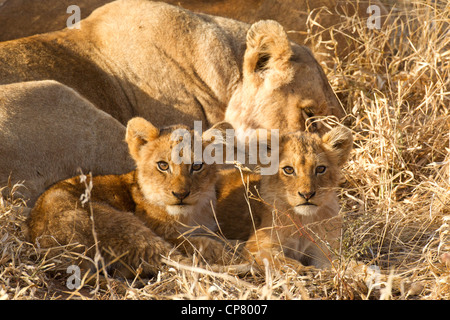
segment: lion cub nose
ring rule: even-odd
[[[190,191],[174,192],[172,190],[172,193],[175,197],[181,201],[187,197],[189,196],[190,192]]]
[[[308,201],[309,200],[317,193],[314,190],[313,192],[303,193],[298,192],[299,196],[303,198]]]

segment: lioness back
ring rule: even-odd
[[[134,162],[129,155],[128,148],[123,138],[127,129],[110,115],[100,110],[74,90],[53,80],[22,82],[0,86],[0,186],[21,183],[26,187],[20,189],[16,196],[22,196],[25,200],[30,199],[27,203],[31,208],[39,196],[49,187],[59,181],[74,176],[79,168],[86,172],[92,172],[97,175],[118,174],[129,172],[134,168]]]
[[[254,120],[241,125],[271,126],[282,129],[297,130],[304,126],[305,117],[301,112],[304,108],[308,116],[345,115],[320,66],[308,49],[289,42],[286,33],[276,21],[260,21],[252,26],[236,20],[196,13],[164,3],[141,0],[112,1],[99,8],[83,21],[81,30],[66,29],[0,43],[0,84],[49,79],[55,80],[74,89],[100,109],[108,113],[125,125],[132,116],[140,116],[152,120],[158,127],[176,124],[192,125],[194,120],[200,120],[209,126],[225,119],[225,113],[230,106],[240,110],[247,109],[249,113],[256,108],[262,110],[271,109],[263,116],[253,113]],[[277,114],[274,109],[287,111],[287,107],[292,110],[289,117],[283,117],[282,112],[271,119],[267,116]],[[232,113],[227,121],[236,121],[235,128],[239,124]],[[306,73],[310,74],[307,81],[303,78]],[[240,108],[244,102],[246,108]]]

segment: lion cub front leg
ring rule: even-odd
[[[244,249],[244,255],[249,262],[254,264],[259,272],[265,273],[267,269],[276,271],[283,270],[287,268],[296,270],[297,272],[301,272],[306,267],[299,261],[285,256],[285,255],[280,245],[273,239],[270,231],[264,230],[258,230],[248,240]]]
[[[119,211],[111,207],[94,204],[94,221],[99,242],[111,261],[119,257],[118,261],[114,263],[114,269],[118,270],[125,277],[133,276],[134,270],[141,269],[142,274],[148,276],[157,274],[162,265],[162,257],[169,257],[177,261],[184,260],[184,256],[174,248],[174,246],[159,236],[149,228],[138,218],[133,213]]]

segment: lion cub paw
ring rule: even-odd
[[[137,237],[129,245],[118,250],[111,250],[113,256],[117,257],[121,254],[114,254],[114,252],[126,252],[115,265],[117,270],[125,277],[129,277],[135,275],[137,270],[142,276],[152,276],[157,274],[164,264],[163,262],[163,258],[168,258],[171,260],[179,262],[183,261],[186,258],[169,243],[158,237],[143,238]]]
[[[206,263],[223,264],[229,259],[228,249],[224,243],[218,240],[204,236],[198,236],[194,237],[189,237],[183,242],[183,246],[186,252],[191,255],[198,254]]]

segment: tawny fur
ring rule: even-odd
[[[303,132],[283,135],[280,140],[280,159],[278,172],[273,175],[258,175],[232,169],[222,172],[217,184],[218,200],[216,209],[220,230],[227,238],[247,241],[245,248],[248,258],[255,261],[264,269],[264,258],[273,266],[279,267],[286,263],[286,258],[299,261],[306,265],[321,267],[328,266],[333,258],[333,249],[337,248],[341,227],[336,190],[341,181],[341,168],[347,159],[352,148],[352,136],[349,130],[344,128],[335,128],[321,138],[317,135]],[[284,172],[284,167],[293,167],[294,173],[289,175]],[[319,166],[326,166],[326,171],[320,174],[315,171]],[[308,201],[302,195],[308,195]],[[252,194],[249,200],[247,194]]]
[[[15,195],[23,198],[31,208],[41,193],[57,181],[75,176],[81,170],[86,173],[91,172],[96,175],[119,174],[133,170],[135,165],[129,154],[127,145],[123,138],[127,129],[110,115],[98,109],[72,89],[55,81],[46,80],[0,85],[0,189],[9,183],[13,186],[17,183],[22,183],[24,187],[19,188]],[[3,189],[6,195],[7,190]]]
[[[80,244],[90,258],[95,256],[95,233],[98,241],[97,245],[107,264],[123,254],[119,261],[110,267],[122,276],[128,277],[134,275],[130,270],[142,269],[142,275],[152,275],[161,267],[161,256],[170,256],[176,259],[184,259],[182,254],[196,255],[209,263],[223,263],[226,254],[224,244],[215,238],[208,235],[208,228],[214,231],[215,223],[211,207],[216,202],[215,187],[217,168],[215,164],[205,165],[199,171],[193,171],[192,165],[186,163],[176,164],[171,152],[179,142],[171,140],[172,133],[178,129],[188,130],[183,126],[175,126],[159,130],[143,118],[133,118],[128,124],[126,138],[131,155],[136,162],[137,169],[126,174],[118,175],[96,176],[84,182],[77,177],[59,182],[46,191],[38,200],[27,221],[27,231],[30,241],[38,243],[41,248],[47,248],[57,245]],[[92,181],[93,188],[87,202],[83,204],[80,198]],[[158,164],[162,160],[170,166],[167,171],[161,170]],[[230,128],[227,123],[218,123],[213,129]],[[190,193],[184,198],[177,198],[176,194],[187,191]]]
[[[223,119],[232,97],[246,95],[245,91],[237,91],[237,87],[243,80],[242,68],[246,45],[246,36],[251,26],[235,20],[195,13],[163,3],[143,0],[119,0],[96,9],[90,16],[81,22],[81,29],[68,29],[0,43],[0,84],[33,80],[54,79],[74,89],[95,105],[124,124],[134,115],[150,119],[158,126],[181,124],[192,126],[194,120],[202,120],[207,127]],[[256,32],[252,38],[264,37],[281,45],[268,50],[258,48],[268,55],[277,54],[278,50],[287,51],[292,50],[292,60],[288,63],[295,73],[300,73],[300,77],[295,78],[293,86],[282,88],[271,88],[261,87],[259,91],[278,89],[281,96],[291,96],[293,107],[300,108],[294,103],[313,99],[318,109],[316,115],[343,115],[343,111],[318,63],[307,48],[287,42],[285,32],[278,23],[272,23]],[[300,129],[301,123],[284,123],[274,119],[271,128],[286,129],[290,131]],[[282,108],[287,113],[286,99],[277,102],[278,112]],[[264,71],[271,71],[269,64]]]
[[[288,42],[285,30],[275,21],[261,21],[252,26],[234,20],[194,13],[168,4],[143,0],[116,1],[97,9],[81,23],[81,29],[68,29],[0,43],[0,84],[6,84],[51,79],[71,88],[92,105],[110,115],[124,125],[135,115],[150,119],[158,127],[176,124],[183,124],[192,127],[195,120],[202,120],[204,128],[223,120],[230,122],[236,130],[254,128],[279,129],[282,133],[305,129],[305,122],[309,117],[334,115],[341,119],[344,113],[320,66],[307,48]],[[55,116],[38,130],[31,126],[28,142],[36,147],[32,149],[4,149],[4,153],[17,155],[17,150],[42,162],[37,151],[44,148],[38,137],[43,132],[60,132],[60,116]],[[69,137],[66,147],[58,149],[60,165],[73,172],[78,168],[71,160],[96,151],[95,141],[82,152],[68,146],[77,145],[78,141]],[[34,110],[28,121],[41,117],[55,103],[54,96],[59,90],[50,88],[39,93],[39,107],[22,100],[20,107]],[[0,157],[0,165],[7,173],[1,172],[0,181],[6,181],[11,173],[13,184],[23,177],[12,164],[22,161],[20,156],[7,161]],[[49,185],[69,177],[52,170],[41,171],[42,177]],[[11,122],[5,135],[19,136],[20,122]],[[112,167],[115,161],[120,168],[126,165],[111,157],[103,157],[105,168]],[[0,112],[13,113],[17,105],[0,102]],[[77,112],[78,105],[84,102],[58,105],[68,110],[67,114]],[[67,131],[79,136],[86,129],[67,125]],[[96,112],[80,111],[80,117],[87,119],[94,117]],[[118,135],[108,126],[102,126],[103,135]],[[40,171],[33,163],[29,163],[24,171]],[[89,159],[83,159],[81,167],[90,169]],[[115,150],[122,142],[111,143],[110,148]],[[5,137],[0,135],[0,145],[7,145]],[[319,127],[317,131],[325,132],[327,128]],[[40,194],[35,192],[30,196],[34,199]],[[56,139],[47,136],[49,144]]]
[[[329,30],[338,23],[345,20],[344,16],[351,16],[356,13],[362,19],[367,19],[370,15],[367,11],[368,5],[377,5],[380,9],[382,26],[384,23],[388,12],[382,3],[378,0],[363,1],[357,0],[247,0],[164,0],[169,3],[197,12],[201,12],[236,19],[248,23],[254,23],[260,20],[272,19],[281,23],[286,30],[295,31],[289,34],[289,39],[299,44],[313,46],[308,40],[307,22],[310,14],[318,25],[313,28],[312,32],[320,32],[323,42],[315,51],[319,60],[332,63],[335,52],[340,58],[344,58],[351,49],[346,38],[350,36],[357,37],[348,29],[345,34],[335,33],[333,38],[338,42],[337,52],[333,51],[327,44],[331,38]],[[70,0],[45,0],[37,1],[15,0],[4,3],[0,10],[0,41],[9,40],[41,33],[63,29],[70,14],[66,14],[67,7],[74,2]],[[85,18],[95,9],[113,0],[79,0],[75,3],[80,7],[81,18]]]

